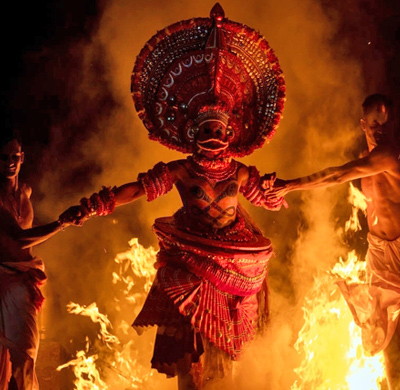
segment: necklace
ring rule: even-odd
[[[202,177],[209,181],[214,182],[219,182],[227,180],[231,176],[236,173],[237,167],[237,162],[229,158],[214,160],[202,159],[190,156],[188,158],[191,164],[193,169],[193,173],[197,176]]]

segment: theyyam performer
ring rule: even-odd
[[[81,221],[93,215],[107,215],[117,206],[131,202],[145,195],[149,202],[168,192],[175,186],[179,192],[183,205],[173,216],[155,219],[154,229],[159,241],[155,280],[143,307],[132,326],[139,332],[149,326],[158,326],[151,366],[169,377],[178,376],[178,389],[201,389],[221,378],[230,376],[232,360],[237,359],[245,345],[254,338],[257,330],[268,316],[267,265],[273,251],[270,240],[264,236],[237,201],[239,192],[252,204],[271,210],[279,209],[284,199],[266,200],[261,185],[262,179],[256,167],[244,165],[233,158],[249,155],[272,137],[280,121],[285,95],[284,80],[277,58],[267,42],[259,33],[244,25],[226,19],[221,5],[215,4],[209,18],[196,18],[176,23],[158,32],[146,44],[138,56],[133,70],[131,86],[136,109],[149,133],[149,137],[168,147],[191,155],[185,159],[165,163],[160,162],[147,172],[139,174],[137,181],[113,188],[104,187],[100,192],[81,200]]]

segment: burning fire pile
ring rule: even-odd
[[[364,354],[361,342],[361,330],[354,322],[350,311],[335,282],[341,279],[348,283],[365,281],[365,261],[358,259],[354,251],[349,253],[346,260],[339,259],[331,271],[315,276],[313,286],[308,293],[303,306],[304,324],[299,333],[295,348],[303,357],[301,365],[295,369],[298,379],[291,387],[291,390],[378,390],[385,374],[382,354],[370,358]],[[89,317],[95,323],[99,325],[98,340],[94,343],[90,343],[88,337],[85,349],[76,353],[76,358],[61,366],[57,369],[71,368],[75,376],[74,386],[78,390],[107,390],[154,389],[151,379],[152,371],[148,362],[144,365],[138,361],[139,350],[130,337],[125,337],[129,341],[125,342],[121,339],[128,334],[129,324],[124,321],[113,327],[106,315],[100,313],[95,303],[85,307],[70,302],[68,309],[70,313]],[[119,287],[124,301],[130,305],[130,319],[140,309],[149,290],[155,273],[154,265],[156,252],[153,248],[144,249],[136,239],[131,239],[129,251],[117,255],[115,261],[119,266],[119,271],[113,273],[113,283]],[[365,211],[367,204],[363,194],[351,185],[349,200],[353,207],[352,215],[346,224],[345,231],[354,231],[360,229],[358,210]],[[116,300],[116,310],[122,310],[123,302]]]
[[[296,350],[304,356],[301,365],[295,371],[299,378],[290,390],[303,390],[307,389],[318,390],[379,390],[385,376],[384,369],[384,359],[382,353],[371,357],[364,354],[361,339],[361,330],[354,322],[350,311],[339,289],[335,284],[338,280],[343,280],[347,283],[367,283],[365,275],[365,261],[357,257],[355,251],[350,251],[346,260],[340,258],[331,271],[315,277],[313,286],[307,294],[303,308],[304,325],[300,331],[295,346]],[[352,206],[352,213],[345,226],[345,232],[361,230],[361,226],[358,217],[359,210],[365,213],[367,205],[367,200],[359,190],[350,184],[349,202]]]
[[[87,336],[85,350],[78,351],[74,359],[58,367],[58,371],[69,367],[75,376],[74,389],[81,390],[114,390],[149,389],[153,388],[149,380],[152,375],[149,363],[142,365],[138,359],[139,350],[135,346],[131,336],[127,337],[130,326],[127,322],[122,321],[114,328],[107,316],[100,312],[95,302],[87,306],[81,306],[75,303],[69,303],[67,307],[69,313],[88,317],[99,326],[98,339],[92,344]],[[131,313],[140,309],[149,290],[155,274],[154,264],[156,252],[152,247],[146,249],[139,244],[137,239],[132,239],[129,243],[131,249],[116,256],[115,261],[119,266],[119,272],[113,272],[113,283],[118,286],[124,298],[124,302],[119,302],[115,297],[115,307],[117,311],[122,311],[125,303],[131,306]],[[130,341],[124,342],[124,337]]]

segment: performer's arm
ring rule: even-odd
[[[341,166],[330,167],[310,175],[290,180],[286,180],[276,179],[272,189],[266,191],[267,196],[272,195],[277,197],[281,197],[292,191],[303,190],[326,187],[346,182],[360,178],[371,176],[383,172],[388,172],[398,170],[399,166],[398,153],[388,148],[376,148],[367,156],[347,163]]]
[[[176,172],[179,168],[176,162],[172,162],[168,164],[160,163],[146,173],[140,174],[137,181],[125,184],[119,187],[114,187],[113,190],[115,201],[115,207],[132,202],[147,194],[148,200],[153,200],[153,198],[160,196],[171,190],[173,185],[177,181]]]
[[[137,182],[128,183],[114,189],[115,201],[115,207],[132,202],[145,195],[145,191],[143,186],[140,181],[135,181]]]
[[[82,198],[80,202],[80,212],[76,219],[73,212],[71,217],[67,215],[67,219],[74,220],[74,223],[80,225],[91,216],[104,216],[112,213],[115,207],[132,202],[145,195],[148,201],[151,201],[171,190],[176,180],[176,176],[173,162],[167,165],[161,162],[147,172],[139,174],[137,181],[125,184],[119,187],[110,188],[105,186],[97,193],[92,194],[89,198]]]

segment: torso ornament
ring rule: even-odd
[[[180,211],[186,215],[181,215],[181,221],[183,217],[186,223],[196,230],[220,229],[234,222],[236,217],[236,212],[238,201],[237,197],[239,188],[237,174],[239,164],[234,160],[225,160],[216,165],[217,170],[210,166],[201,165],[192,158],[182,161],[185,173],[176,184],[184,205],[184,211]]]

